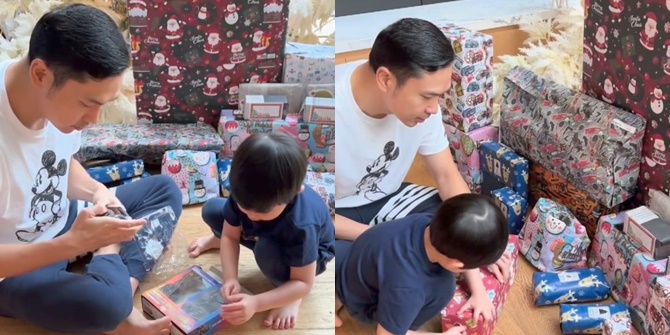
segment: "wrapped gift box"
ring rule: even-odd
[[[439,27],[451,42],[455,52],[455,59],[453,67],[452,86],[440,101],[444,122],[454,126],[462,131],[467,132],[492,124],[493,88],[493,41],[492,36],[470,30],[451,24],[444,24]]]
[[[170,177],[175,181],[182,193],[182,204],[185,205],[203,203],[210,199],[219,196],[219,175],[217,167],[216,154],[213,152],[206,152],[182,150],[171,150],[165,153],[162,164],[161,173]]]
[[[605,320],[626,318],[628,313],[627,305],[620,303],[608,304],[610,305],[596,304],[587,305],[583,304],[579,305],[575,304],[561,304],[560,309],[560,324],[563,334],[598,334],[602,333],[604,329],[603,324]]]
[[[487,142],[480,145],[479,151],[482,170],[485,173],[483,183],[486,184],[490,182],[495,186],[499,186],[500,182],[509,187],[523,198],[527,200],[528,194],[528,184],[529,164],[528,160],[516,153],[505,145],[495,142]],[[495,179],[486,179],[491,176]],[[492,187],[485,186],[493,191]]]
[[[549,199],[541,198],[527,216],[526,221],[519,235],[520,241],[520,252],[539,270],[545,272],[553,272],[583,268],[586,266],[586,252],[591,242],[583,226],[570,212],[566,207]]]
[[[526,199],[522,197],[514,191],[508,187],[506,187],[493,191],[491,195],[506,216],[509,226],[509,233],[515,235],[519,233],[523,225],[528,205]]]
[[[120,181],[142,175],[144,172],[144,162],[141,160],[134,160],[130,161],[125,161],[87,168],[86,170],[91,177],[102,184],[107,184]]]
[[[642,206],[626,212],[626,219],[624,223],[624,232],[639,244],[645,252],[650,254],[655,259],[666,258],[670,256],[670,223],[658,217],[655,213],[645,206]]]
[[[612,207],[621,203],[630,198],[635,192],[639,171],[642,140],[646,125],[644,118],[600,101],[537,75],[531,71],[516,66],[505,78],[505,84],[501,109],[501,141],[525,157],[562,177],[574,186],[607,207]]]
[[[607,299],[610,294],[610,288],[601,269],[597,268],[586,268],[574,270],[557,272],[556,273],[536,272],[533,275],[534,298],[536,306],[540,306],[578,302],[586,302],[601,301]]]
[[[282,123],[287,121],[279,120],[272,121],[264,120],[231,120],[222,116],[219,127],[222,131],[222,137],[224,144],[223,149],[221,152],[222,156],[226,158],[232,158],[239,145],[248,137],[252,134],[259,133],[270,133],[273,129],[273,123],[277,122]]]
[[[660,218],[666,221],[670,221],[670,197],[666,194],[658,190],[650,189],[648,193],[649,199],[649,209],[653,212],[657,214]]]
[[[287,115],[288,105],[288,100],[286,96],[280,96],[246,95],[242,110],[244,120],[259,121],[270,121],[283,119]]]
[[[496,309],[493,321],[485,322],[481,317],[474,321],[472,315],[472,310],[468,310],[459,315],[458,312],[470,297],[470,292],[462,275],[457,281],[456,291],[452,300],[441,313],[441,321],[443,332],[457,325],[467,325],[466,335],[491,335],[503,306],[510,288],[513,285],[518,263],[518,237],[514,235],[510,235],[506,253],[511,256],[510,271],[510,280],[501,284],[487,268],[482,268],[481,271],[484,285],[487,291],[489,297]]]
[[[651,296],[651,285],[657,277],[664,276],[666,272],[668,259],[658,260],[654,260],[648,255],[644,253],[638,253],[633,256],[628,277],[626,279],[623,294],[624,301],[630,307],[631,318],[634,326],[638,331],[643,332],[643,330],[648,328],[649,320],[646,315]]]
[[[308,158],[308,163],[313,171],[318,172],[335,172],[335,126],[331,125],[308,123],[273,122],[273,131],[287,134],[295,138],[305,151]]]
[[[302,114],[304,117],[305,121],[309,123],[326,124],[335,125],[335,98],[320,98],[309,96],[306,97],[303,105]]]
[[[642,1],[640,6],[636,6],[636,2],[621,1],[618,11],[614,13],[610,10],[610,0],[589,0],[586,6],[583,41],[584,58],[583,75],[583,89],[588,95],[644,117],[648,123],[642,149],[642,157],[636,195],[638,199],[636,205],[646,204],[649,199],[649,192],[652,188],[666,192],[670,189],[670,176],[667,172],[670,158],[670,137],[667,133],[670,129],[670,104],[666,100],[670,91],[667,80],[670,73],[670,54],[667,50],[669,37],[665,26],[668,10],[664,1]]]
[[[630,318],[630,314],[628,312],[624,313],[618,313],[603,322],[603,330],[602,335],[628,335],[633,334],[634,329]]]
[[[221,195],[226,198],[230,196],[230,187],[229,176],[232,160],[228,158],[222,158],[217,160],[218,179],[220,187]]]
[[[119,161],[130,159],[142,159],[146,164],[157,165],[161,163],[163,154],[168,151],[178,149],[187,150],[220,152],[225,144],[213,126],[205,124],[139,124],[135,125],[123,124],[103,124],[86,127],[82,132],[82,144],[80,149],[74,156],[79,162],[97,159],[113,159]]]
[[[330,84],[335,82],[335,48],[331,46],[304,44],[302,43],[287,43],[285,51],[285,62],[283,76],[283,83],[321,84]]]
[[[328,206],[331,212],[331,215],[334,215],[335,211],[335,175],[332,173],[327,173],[311,172],[307,172],[305,180],[305,184],[309,185],[313,189],[322,197],[324,201]]]
[[[249,95],[278,96],[286,96],[288,101],[287,112],[288,115],[300,115],[300,110],[305,97],[305,88],[302,84],[296,83],[243,83],[239,85],[239,105],[238,109],[242,109],[245,102],[245,97]]]
[[[152,175],[147,172],[142,173],[144,174],[127,179],[122,180],[121,183],[123,185],[129,184],[136,181],[146,178],[150,177]]]
[[[591,238],[596,234],[596,228],[598,224],[599,218],[605,215],[617,212],[619,206],[611,207],[606,207],[601,204],[582,191],[576,188],[570,183],[563,178],[539,165],[534,163],[530,165],[529,186],[529,203],[531,206],[536,203],[538,199],[543,198],[551,199],[567,207],[586,228],[588,236]]]
[[[660,335],[670,335],[670,277],[666,276],[662,277],[656,277],[651,286],[651,297],[646,314],[647,320],[647,334]]]
[[[597,232],[592,240],[592,245],[588,265],[591,267],[597,267],[601,268],[605,275],[607,281],[611,288],[613,298],[620,302],[624,302],[624,286],[628,276],[633,256],[641,252],[640,247],[620,230],[625,218],[625,212],[616,214],[601,216],[599,224],[597,228]]]
[[[490,126],[485,126],[466,133],[451,125],[444,123],[445,134],[449,141],[451,150],[460,172],[468,184],[472,192],[479,193],[481,190],[481,178],[477,178],[481,172],[479,149],[480,144],[489,141],[498,141],[498,128]]]

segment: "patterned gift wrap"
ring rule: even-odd
[[[570,212],[566,207],[548,199],[541,198],[527,216],[526,221],[519,235],[520,241],[520,253],[524,255],[534,267],[544,272],[554,272],[584,268],[587,260],[586,255],[590,240],[583,226]]]
[[[217,168],[216,156],[214,152],[205,152],[181,150],[171,150],[165,153],[162,166],[161,173],[170,177],[176,182],[182,193],[182,204],[186,205],[202,203],[219,195],[219,174]]]
[[[504,187],[493,191],[491,195],[506,216],[509,226],[509,233],[515,235],[519,233],[523,225],[528,205],[527,200],[508,187]]]
[[[143,175],[144,171],[144,162],[141,160],[133,160],[131,161],[127,161],[117,162],[101,166],[87,168],[86,170],[91,177],[102,184],[108,184]]]
[[[530,168],[529,183],[529,203],[532,207],[540,198],[546,198],[551,199],[567,207],[586,228],[587,233],[590,238],[594,237],[596,233],[596,228],[601,217],[617,212],[619,206],[607,207],[603,205],[556,174],[538,164],[531,164]]]
[[[122,180],[121,183],[123,185],[129,184],[136,181],[146,178],[150,177],[152,175],[147,172],[145,172],[139,176],[137,176],[127,179]]]
[[[305,180],[305,184],[309,186],[321,196],[324,201],[328,206],[332,215],[336,214],[335,213],[335,175],[331,173],[307,172]]]
[[[481,317],[474,321],[472,315],[472,310],[468,310],[459,315],[458,312],[470,297],[470,292],[462,275],[458,277],[456,291],[453,298],[446,308],[441,311],[441,318],[442,330],[446,331],[456,325],[467,325],[466,334],[471,335],[488,335],[492,334],[498,317],[500,314],[510,288],[513,285],[518,264],[518,237],[514,235],[510,235],[506,253],[511,256],[510,272],[510,277],[509,281],[501,284],[487,268],[481,268],[483,282],[489,298],[492,302],[496,309],[495,315],[493,320],[486,322]]]
[[[440,101],[444,122],[454,126],[462,131],[467,132],[492,124],[493,88],[493,41],[492,36],[449,24],[439,26],[447,38],[451,41],[456,56],[453,67],[452,86]]]
[[[603,272],[607,281],[611,288],[611,294],[613,298],[620,302],[624,302],[624,285],[627,279],[633,256],[641,252],[640,247],[620,230],[623,224],[625,217],[625,212],[616,214],[601,216],[597,231],[592,241],[591,252],[589,258],[588,266],[593,267],[599,267]]]
[[[222,158],[217,160],[217,164],[218,178],[220,187],[221,195],[226,198],[230,196],[230,187],[229,176],[232,160],[228,158]]]
[[[189,1],[175,1],[143,0],[132,2],[128,12],[137,110],[139,123],[190,123],[201,122],[215,126],[221,109],[237,109],[239,99],[239,84],[244,83],[271,83],[280,81],[287,31],[289,2],[281,0],[255,1],[241,1],[217,0],[193,2]]]
[[[583,50],[583,90],[589,95],[623,109],[644,117],[648,123],[643,144],[636,205],[646,204],[649,199],[649,191],[653,189],[663,190],[666,194],[670,188],[670,173],[667,165],[670,158],[670,120],[670,104],[667,100],[670,89],[668,80],[670,73],[670,31],[668,27],[668,7],[665,1],[643,0],[639,1],[591,0],[586,2],[586,17],[584,25]]]
[[[501,109],[501,141],[531,161],[540,165],[565,179],[579,190],[608,207],[613,207],[632,197],[635,191],[639,172],[642,142],[646,124],[645,119],[639,116],[597,100],[578,91],[567,88],[520,67],[515,67],[505,78],[505,84]]]
[[[283,79],[283,83],[320,84],[330,84],[335,82],[335,48],[331,46],[304,44],[302,43],[286,43]]]
[[[647,318],[647,325],[646,332],[642,332],[651,335],[670,335],[670,276],[665,276],[663,277],[656,277],[651,286],[651,298],[648,307],[646,316]]]
[[[628,310],[626,305],[621,303],[608,304],[610,305],[598,304],[587,305],[569,304],[560,304],[560,324],[563,334],[598,334],[602,333],[604,329],[603,325],[605,320],[626,318],[628,314]]]
[[[162,157],[165,152],[175,149],[220,152],[223,148],[223,141],[213,126],[204,124],[140,124],[136,125],[120,124],[106,124],[87,127],[82,132],[82,144],[79,152],[74,155],[79,162],[97,159],[113,159],[119,161],[130,159],[142,159],[146,164],[159,165],[162,161]]]
[[[482,171],[489,174],[484,174],[485,177],[483,183],[491,182],[497,186],[500,182],[509,187],[523,198],[527,200],[528,194],[528,184],[529,164],[528,160],[516,153],[505,145],[495,142],[486,142],[481,145],[479,151]],[[489,178],[487,182],[486,177],[494,176],[494,181]],[[487,186],[486,189],[494,190]]]
[[[627,311],[626,313],[618,313],[610,318],[603,322],[603,330],[602,335],[629,335],[633,333],[633,329],[630,317],[630,315]]]
[[[536,272],[533,275],[534,298],[536,306],[541,306],[579,302],[588,302],[601,301],[607,299],[610,294],[610,288],[601,269],[597,268],[586,268],[574,270],[557,272],[556,273]]]
[[[445,134],[449,141],[452,154],[457,164],[459,171],[469,186],[471,191],[477,193],[481,193],[481,178],[479,177],[481,172],[481,167],[479,151],[479,146],[483,143],[489,141],[498,141],[498,128],[490,126],[485,126],[472,131],[468,133],[463,132],[454,126],[444,123]]]
[[[304,99],[306,95],[305,88],[302,84],[296,83],[244,83],[239,85],[239,109],[243,109],[243,105],[245,101],[245,97],[249,95],[278,96],[286,96],[288,101],[288,106],[287,115],[292,115],[290,116],[301,118],[300,112]]]
[[[665,275],[668,261],[667,259],[659,260],[654,260],[648,255],[644,253],[638,253],[633,256],[630,268],[629,274],[626,280],[623,292],[624,302],[631,307],[630,312],[633,325],[637,330],[646,335],[645,331],[650,325],[648,316],[646,315],[652,292],[651,285],[657,277],[661,277]]]

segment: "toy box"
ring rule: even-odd
[[[219,187],[216,157],[215,152],[205,152],[181,150],[172,150],[165,153],[161,169],[161,173],[170,177],[175,181],[182,193],[182,201],[183,205],[203,203],[210,199],[218,196],[219,192]]]
[[[467,132],[492,124],[493,90],[493,37],[480,32],[466,29],[452,24],[440,24],[440,29],[451,42],[455,53],[451,87],[440,101],[444,122],[452,125],[465,132]]]
[[[528,205],[526,199],[522,197],[508,187],[503,187],[492,192],[492,196],[507,218],[509,226],[509,233],[515,235],[519,233],[523,225]]]
[[[490,126],[485,126],[466,133],[460,130],[456,127],[445,123],[444,126],[445,130],[445,134],[448,138],[452,155],[458,166],[460,173],[468,184],[472,192],[481,193],[481,168],[479,150],[480,143],[491,141],[498,141],[498,128]]]
[[[628,312],[624,313],[618,313],[603,322],[603,330],[602,335],[628,335],[633,334],[634,329],[630,318],[630,314]]]
[[[483,183],[485,184],[492,180],[485,178],[488,176],[493,176],[498,181],[509,187],[523,198],[527,200],[528,194],[528,185],[529,165],[528,160],[516,153],[508,147],[500,143],[494,142],[486,142],[481,145],[479,150],[482,167],[482,171],[490,174],[485,176]]]
[[[198,266],[192,266],[170,279],[165,283],[142,294],[141,298],[143,311],[154,319],[158,319],[167,316],[172,320],[172,326],[170,330],[170,335],[213,335],[225,325],[220,315],[224,301],[220,293],[221,283]]]
[[[639,173],[642,142],[647,120],[639,116],[588,96],[575,89],[568,88],[536,74],[529,70],[517,66],[505,77],[500,119],[501,141],[518,153],[562,177],[579,189],[609,208],[619,204],[632,197],[635,191]]]
[[[589,302],[605,300],[610,296],[610,288],[601,269],[597,268],[585,268],[581,269],[552,273],[544,272],[535,272],[533,275],[534,299],[537,306],[553,305],[558,304],[578,302]]]
[[[548,199],[540,198],[527,217],[525,223],[519,235],[520,241],[520,252],[539,270],[545,272],[553,272],[583,268],[586,266],[586,255],[590,240],[583,226],[570,212],[566,207]]]
[[[286,114],[287,116],[288,106],[288,100],[286,96],[247,95],[242,106],[243,116],[245,120],[259,121],[270,120],[268,121],[283,119]]]
[[[624,232],[638,243],[644,251],[648,253],[655,259],[666,258],[670,256],[670,222],[661,219],[653,212],[645,206],[642,206],[626,212],[626,219],[624,223]]]
[[[129,161],[124,161],[111,163],[100,166],[90,167],[86,169],[86,170],[91,177],[102,184],[108,184],[143,175],[144,171],[144,162],[141,160],[133,160]]]
[[[239,106],[240,112],[246,101],[246,96],[252,95],[273,96],[285,96],[287,99],[287,115],[301,117],[300,112],[305,96],[305,87],[299,83],[241,83],[239,86]]]
[[[620,303],[608,304],[610,305],[598,304],[584,305],[570,304],[560,304],[560,324],[563,334],[599,334],[603,332],[603,324],[605,320],[614,319],[622,319],[627,317],[628,312],[627,305]]]
[[[335,48],[331,46],[316,45],[290,42],[292,43],[286,43],[284,69],[282,82],[287,83],[318,84],[327,84],[334,83],[335,79]]]
[[[662,277],[656,277],[651,286],[651,297],[646,314],[647,324],[646,333],[656,335],[670,335],[670,277],[666,276]]]
[[[501,284],[487,268],[480,269],[482,274],[483,282],[489,297],[496,308],[496,312],[493,320],[488,322],[483,321],[481,317],[475,321],[472,317],[472,309],[460,314],[458,312],[470,297],[470,292],[462,276],[457,280],[457,285],[455,294],[452,300],[441,313],[441,321],[443,332],[457,325],[467,325],[466,335],[491,335],[503,306],[510,288],[513,285],[518,263],[518,237],[514,235],[510,235],[506,253],[511,256],[510,271],[510,277],[509,281]]]
[[[145,172],[139,176],[137,176],[130,178],[122,180],[121,183],[123,185],[128,184],[142,179],[152,176],[147,172]]]
[[[530,167],[529,186],[529,203],[532,207],[540,198],[546,198],[551,199],[567,207],[586,228],[587,233],[590,238],[594,237],[596,233],[596,229],[600,217],[617,212],[619,206],[607,207],[601,204],[582,191],[581,191],[561,177],[538,164],[532,163]]]
[[[305,98],[302,110],[302,114],[306,122],[320,124],[326,124],[335,125],[335,98],[321,98],[309,96]]]
[[[651,285],[657,277],[665,276],[667,268],[668,259],[658,260],[653,260],[648,254],[642,253],[638,253],[633,256],[629,273],[624,288],[624,302],[630,307],[631,319],[634,326],[637,330],[642,332],[643,329],[647,329],[649,324],[649,319],[646,314],[651,297]]]
[[[640,247],[620,230],[616,227],[621,227],[625,218],[625,212],[605,216],[601,216],[596,235],[592,240],[591,251],[588,264],[591,267],[599,267],[604,273],[606,279],[611,288],[611,294],[613,298],[620,302],[624,302],[624,286],[628,276],[633,256],[641,252]]]

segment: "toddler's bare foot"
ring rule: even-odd
[[[117,329],[107,334],[112,335],[170,335],[171,320],[166,317],[156,320],[149,320],[144,317],[141,311],[135,308],[130,315]]]
[[[201,254],[209,250],[214,249],[218,249],[220,245],[220,239],[212,235],[204,237],[200,237],[192,241],[189,246],[187,250],[191,258],[196,258]]]
[[[299,310],[302,301],[301,299],[294,302],[283,307],[271,310],[268,315],[264,321],[264,326],[278,330],[290,329],[294,328],[297,321]]]

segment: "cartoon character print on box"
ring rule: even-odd
[[[585,268],[575,270],[556,272],[557,273],[537,272],[533,273],[534,298],[536,306],[542,306],[559,304],[577,302],[586,302],[599,301],[607,299],[610,292],[610,288],[601,269],[597,268]]]
[[[629,318],[629,314],[627,306],[621,303],[615,303],[613,304],[564,304],[560,305],[560,326],[563,334],[602,334],[604,329],[603,325],[605,320],[612,319],[616,320]]]
[[[647,333],[657,335],[670,335],[670,276],[664,276],[662,277],[656,277],[651,286],[651,297],[646,314],[648,323],[647,326]]]
[[[172,150],[165,153],[162,168],[162,174],[167,175],[174,179],[182,193],[182,203],[185,205],[203,203],[210,199],[218,196],[219,192],[219,185],[218,180],[219,176],[217,167],[216,156],[214,152],[204,152],[180,150]]]
[[[515,235],[519,233],[523,225],[528,205],[527,200],[512,190],[508,186],[500,189],[494,190],[491,194],[495,202],[499,206],[506,217],[509,225],[509,233]]]
[[[633,328],[629,313],[618,313],[603,322],[603,330],[602,335],[629,335],[633,334]]]
[[[667,116],[670,111],[670,103],[666,101],[670,93],[670,83],[667,79],[670,74],[670,32],[667,28],[668,22],[668,10],[665,1],[651,1],[631,2],[615,0],[591,0],[586,9],[583,48],[584,59],[583,80],[583,89],[587,94],[642,116],[647,120],[648,124],[645,135],[637,196],[639,205],[647,202],[649,189],[661,189],[667,192],[670,188],[670,176],[667,172],[667,164],[670,154],[666,149],[670,143],[670,121]]]
[[[644,118],[586,95],[575,89],[568,88],[520,67],[514,67],[506,77],[501,108],[501,141],[519,154],[557,174],[591,197],[607,207],[612,207],[623,202],[632,196],[637,184],[643,135],[647,124]]]
[[[190,123],[201,122],[215,126],[221,109],[236,109],[238,105],[239,85],[243,83],[271,83],[280,81],[288,18],[288,1],[279,0],[257,1],[242,1],[214,0],[193,2],[185,1],[172,1],[142,0],[131,2],[128,14],[138,119],[139,123]]]
[[[658,260],[652,260],[650,256],[642,252],[634,255],[630,267],[629,274],[626,280],[622,296],[626,304],[631,307],[631,317],[634,327],[641,332],[646,329],[648,318],[646,315],[651,296],[651,285],[655,278],[665,275],[668,259]]]
[[[222,152],[224,157],[231,158],[233,157],[234,153],[243,141],[252,134],[259,133],[271,133],[273,121],[261,121],[239,120],[231,120],[224,123],[223,128],[223,135],[224,147]]]
[[[130,161],[118,162],[102,166],[98,166],[85,169],[91,177],[102,184],[106,184],[123,180],[142,175],[144,172],[144,162],[141,160],[134,160]]]
[[[481,189],[481,179],[479,171],[481,168],[478,148],[481,143],[489,141],[498,141],[498,128],[490,126],[485,126],[472,131],[468,133],[464,133],[457,128],[451,125],[445,123],[444,126],[446,135],[449,140],[451,150],[460,172],[470,187],[472,192],[479,193]]]
[[[221,195],[226,198],[230,196],[230,182],[228,178],[229,176],[232,160],[228,158],[217,159],[218,178],[221,191]]]
[[[609,208],[601,204],[559,176],[538,164],[531,164],[529,178],[529,203],[534,204],[538,199],[543,198],[551,199],[566,206],[585,227],[589,238],[593,238],[597,232],[596,228],[601,217],[605,215],[617,212],[619,205]]]
[[[541,271],[546,272],[552,272],[582,268],[586,266],[586,252],[591,242],[583,226],[569,211],[566,207],[548,199],[540,198],[529,214],[519,235],[520,241],[520,252],[528,259],[531,264]]]
[[[496,310],[493,320],[486,322],[481,317],[476,320],[472,318],[472,310],[468,310],[460,314],[458,312],[470,297],[470,293],[463,276],[458,277],[456,289],[454,296],[451,301],[441,312],[441,321],[443,332],[457,325],[467,325],[466,334],[471,335],[489,335],[493,333],[494,328],[510,289],[514,282],[518,264],[518,237],[514,235],[510,235],[506,253],[511,256],[510,269],[510,278],[508,282],[500,283],[490,271],[486,268],[481,268],[482,279],[490,301],[492,302]]]
[[[273,125],[273,131],[283,133],[295,138],[305,151],[309,164],[315,172],[335,172],[335,125],[330,125],[307,123],[301,123],[275,122]]]
[[[305,184],[308,185],[320,195],[328,206],[332,215],[334,215],[335,205],[335,178],[334,174],[330,173],[323,173],[310,171],[306,173]]]
[[[492,123],[491,109],[493,105],[493,41],[491,36],[450,24],[440,26],[444,34],[451,42],[455,52],[454,70],[452,76],[452,86],[440,100],[444,122],[454,126],[466,133]]]
[[[505,145],[495,142],[485,142],[480,147],[480,154],[482,162],[482,170],[487,172],[494,176],[513,190],[523,198],[528,198],[528,183],[529,165],[528,160],[516,153]]]

